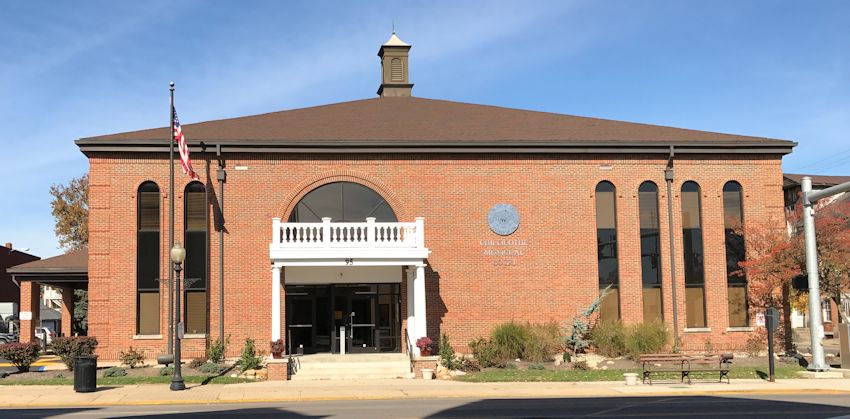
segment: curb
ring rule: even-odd
[[[125,402],[99,402],[37,403],[8,404],[0,403],[1,408],[43,408],[129,406],[160,405],[204,405],[227,404],[274,403],[291,403],[324,401],[411,400],[448,399],[479,398],[493,398],[493,394],[469,394],[455,395],[447,394],[434,396],[382,395],[346,396],[328,397],[322,396],[312,397],[308,396],[271,398],[249,398],[237,400],[222,400],[218,399],[204,400],[195,399],[179,400],[158,400]],[[618,394],[598,394],[566,395],[558,396],[562,398],[585,398],[590,397],[601,398],[624,397],[705,396],[722,395],[772,395],[795,394],[850,395],[850,391],[821,389],[776,389],[774,390],[728,390],[706,391],[697,393],[676,391],[665,392],[661,391],[633,394],[624,393]],[[552,394],[525,394],[521,395],[507,394],[497,396],[502,399],[523,398],[552,398]]]

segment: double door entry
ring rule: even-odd
[[[291,353],[330,353],[385,352],[401,352],[401,336],[399,284],[332,284],[330,285],[287,285],[285,302],[287,349]]]

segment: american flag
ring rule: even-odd
[[[181,164],[184,173],[190,176],[194,180],[199,180],[199,177],[192,167],[188,147],[177,116],[176,109],[173,109],[174,124],[173,139],[177,143],[180,156]]]

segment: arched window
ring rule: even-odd
[[[723,192],[724,221],[727,281],[729,320],[729,327],[745,327],[749,325],[747,294],[747,279],[739,264],[745,260],[746,254],[743,225],[743,197],[741,185],[733,180],[724,185]]]
[[[207,204],[205,186],[199,182],[191,182],[184,189],[184,239],[186,251],[185,267],[185,297],[184,312],[185,332],[192,334],[202,334],[207,333],[207,251],[208,225]]]
[[[330,217],[333,222],[363,222],[368,217],[375,217],[377,222],[397,222],[396,214],[382,196],[371,189],[358,183],[348,182],[336,182],[321,186],[306,194],[298,203],[289,218],[289,222],[321,222],[321,217]]]
[[[610,294],[604,299],[600,308],[600,320],[604,321],[620,319],[618,282],[619,282],[616,214],[616,190],[612,183],[604,181],[598,184],[595,189],[596,207],[598,272],[600,290],[610,286]]]
[[[137,272],[136,287],[137,291],[136,310],[136,333],[140,335],[156,335],[160,333],[160,289],[159,285],[160,271],[160,198],[158,186],[152,182],[144,182],[138,187],[137,202]]]
[[[701,191],[699,185],[691,180],[683,184],[681,188],[681,212],[683,236],[684,269],[685,273],[687,328],[706,328],[706,311],[704,273],[704,254],[701,221]]]
[[[646,181],[641,184],[638,191],[641,253],[641,268],[643,295],[643,317],[645,322],[663,320],[661,266],[661,250],[658,207],[658,189],[656,184],[650,181]]]

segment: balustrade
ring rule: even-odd
[[[374,218],[369,217],[365,222],[348,222],[332,223],[330,218],[323,218],[321,223],[302,223],[290,222],[282,223],[279,218],[273,218],[273,230],[272,245],[281,248],[424,248],[424,218],[418,216],[414,222],[376,222]]]

